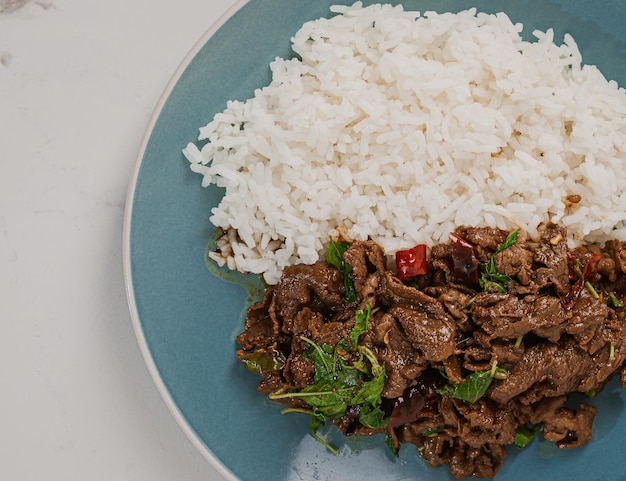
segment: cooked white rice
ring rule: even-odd
[[[408,12],[399,6],[358,4],[331,8],[338,15],[305,23],[291,41],[298,58],[271,62],[272,82],[245,102],[233,101],[200,131],[201,150],[191,142],[184,150],[193,171],[203,175],[202,186],[214,184],[227,189],[218,207],[212,210],[211,222],[233,234],[216,260],[227,258],[230,268],[261,274],[270,285],[277,282],[284,267],[296,263],[313,263],[323,255],[328,238],[343,224],[353,239],[374,239],[389,253],[415,244],[445,241],[456,225],[520,227],[533,237],[541,223],[550,220],[568,227],[571,242],[585,241],[601,243],[609,237],[626,239],[626,94],[614,81],[607,81],[596,67],[584,65],[573,38],[566,34],[562,45],[554,44],[553,31],[533,32],[536,42],[522,41],[522,24],[513,24],[505,14],[487,15],[473,9],[454,14]],[[582,198],[573,208],[565,199],[574,193]]]

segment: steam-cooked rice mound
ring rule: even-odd
[[[386,5],[332,7],[333,16],[306,23],[291,40],[295,57],[271,62],[272,81],[245,102],[233,101],[200,131],[199,144],[190,143],[184,150],[193,171],[203,175],[203,184],[225,187],[225,195],[210,217],[211,222],[229,232],[214,257],[239,270],[263,274],[268,284],[276,283],[285,265],[315,262],[325,249],[329,235],[342,225],[354,240],[372,239],[389,252],[419,243],[440,243],[459,225],[488,226],[510,229],[521,227],[531,238],[548,218],[568,229],[571,243],[584,238],[587,243],[626,238],[626,176],[623,169],[626,147],[626,94],[614,81],[607,81],[596,67],[584,65],[574,40],[567,34],[560,45],[554,43],[553,32],[533,32],[536,41],[523,41],[521,24],[513,24],[505,14],[487,15],[473,9],[455,14],[417,13]]]

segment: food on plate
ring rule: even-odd
[[[626,139],[626,95],[616,82],[605,79],[597,67],[585,65],[572,36],[556,39],[552,30],[526,32],[503,13],[485,14],[472,9],[456,13],[413,12],[391,5],[365,6],[334,6],[330,16],[305,23],[292,39],[293,58],[276,58],[271,64],[271,83],[256,90],[252,99],[231,101],[201,130],[198,141],[183,149],[192,169],[202,175],[202,184],[226,188],[220,204],[212,210],[210,221],[226,232],[212,258],[242,272],[261,273],[268,284],[276,284],[284,268],[297,263],[311,264],[322,257],[328,245],[328,235],[343,225],[353,240],[373,239],[387,252],[444,241],[457,225],[521,228],[533,238],[540,223],[551,221],[567,228],[570,242],[602,243],[610,238],[626,239],[626,171],[624,167]]]
[[[223,233],[209,257],[233,270],[261,275],[268,287],[262,300],[249,309],[244,330],[238,337],[240,361],[263,377],[258,390],[290,411],[309,414],[311,434],[333,451],[320,429],[328,421],[346,435],[384,434],[394,454],[405,444],[413,444],[431,466],[447,465],[455,478],[496,476],[510,444],[525,445],[538,434],[564,449],[588,443],[597,409],[585,401],[571,407],[572,393],[593,398],[616,372],[626,385],[624,307],[626,292],[626,93],[593,66],[584,65],[574,39],[567,33],[559,44],[552,30],[526,33],[504,13],[487,14],[471,9],[457,13],[414,12],[384,3],[364,7],[359,1],[351,6],[333,6],[330,16],[305,23],[292,39],[293,58],[276,58],[270,65],[272,80],[246,101],[232,100],[200,132],[199,139],[183,149],[193,171],[202,175],[202,185],[224,187],[224,195],[209,219]],[[395,253],[395,265],[388,269],[386,253]]]
[[[505,458],[507,445],[525,446],[537,435],[555,443],[560,448],[576,448],[590,441],[597,408],[585,401],[599,393],[615,373],[626,385],[626,242],[611,240],[602,249],[591,244],[568,248],[566,228],[550,224],[540,227],[540,238],[534,242],[518,232],[493,228],[460,227],[450,234],[450,241],[430,247],[426,260],[420,247],[412,257],[420,267],[415,274],[387,268],[387,259],[381,247],[372,241],[331,241],[326,260],[286,267],[278,284],[268,287],[263,299],[249,309],[244,328],[236,340],[241,347],[237,354],[246,367],[262,376],[257,391],[286,406],[284,411],[308,414],[311,434],[334,451],[319,430],[328,421],[346,436],[383,434],[395,454],[403,444],[413,444],[431,466],[447,465],[454,478],[494,477]],[[395,259],[403,266],[408,261],[404,253]]]

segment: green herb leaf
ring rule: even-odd
[[[282,397],[298,397],[304,399],[311,408],[325,419],[332,419],[340,417],[345,413],[350,402],[359,388],[361,379],[359,371],[345,362],[337,354],[337,350],[327,345],[315,343],[305,337],[301,337],[309,346],[310,351],[309,355],[314,363],[314,384],[308,386],[298,392],[282,395]]]
[[[359,390],[355,395],[352,401],[353,405],[360,404],[368,404],[375,407],[381,406],[381,394],[384,386],[385,378],[385,369],[380,365],[372,352],[367,348],[363,346],[358,349],[370,362],[372,365],[371,373],[373,377],[369,380],[363,381]]]
[[[379,428],[386,427],[389,421],[388,417],[380,408],[382,401],[381,395],[385,384],[385,368],[381,366],[372,351],[364,346],[359,346],[359,352],[371,363],[371,379],[363,381],[359,390],[354,397],[352,401],[353,405],[360,405],[359,421],[366,427],[375,428]]]
[[[315,376],[315,382],[319,382],[320,380],[333,372],[334,356],[334,350],[328,346],[316,344],[316,343],[301,335],[300,339],[307,343],[311,349],[305,352],[306,356],[314,362],[315,370],[314,374]]]
[[[261,348],[251,352],[247,352],[242,350],[237,351],[236,355],[248,370],[260,374],[270,371],[274,371],[282,369],[286,362],[284,355],[279,351],[275,349],[265,349]]]
[[[525,448],[536,436],[536,427],[529,427],[525,425],[519,425],[515,432],[515,444],[521,449]]]
[[[343,256],[349,248],[349,244],[342,242],[336,242],[331,239],[326,253],[326,258],[327,262],[335,267],[339,270],[342,271],[344,267],[344,261]]]
[[[479,284],[482,290],[486,292],[490,292],[503,293],[507,292],[506,287],[507,284],[512,281],[512,278],[506,275],[498,273],[495,266],[495,256],[518,242],[519,229],[513,230],[515,231],[510,232],[505,241],[492,255],[486,264],[481,263],[479,267],[481,271],[481,275],[479,279]]]
[[[576,258],[574,262],[573,269],[578,276],[582,276],[582,263],[580,259],[578,258]]]
[[[499,248],[496,252],[496,254],[501,252],[510,247],[516,244],[518,240],[519,229],[513,230],[515,231],[510,232],[505,241]]]
[[[488,274],[484,273],[479,280],[479,284],[481,288],[484,292],[493,293],[506,293],[507,291],[506,286],[511,279],[506,275],[507,279],[502,279],[499,281],[494,281]]]
[[[483,396],[490,385],[493,379],[489,371],[485,372],[480,372],[472,373],[464,379],[464,382],[456,384],[451,394],[452,397],[474,403],[478,401]]]
[[[610,292],[608,296],[608,299],[613,307],[618,308],[624,307],[621,301],[616,297],[615,293],[611,292]]]
[[[497,367],[495,360],[490,371],[475,372],[465,377],[461,383],[449,383],[436,391],[441,395],[449,395],[455,398],[472,403],[476,402],[483,397],[492,382],[494,378],[501,379],[505,379],[508,375],[508,370]]]
[[[278,391],[269,395],[269,399],[274,400],[289,398],[299,398],[306,402],[310,409],[303,410],[299,408],[298,411],[309,413],[316,421],[310,421],[312,435],[318,440],[317,431],[327,420],[338,419],[345,415],[349,406],[359,406],[359,422],[364,426],[372,428],[381,428],[387,426],[389,419],[381,408],[382,400],[381,396],[385,381],[385,368],[381,366],[373,352],[365,346],[359,346],[358,351],[361,355],[357,363],[351,364],[343,359],[337,352],[347,346],[347,342],[339,343],[335,348],[322,344],[318,344],[308,338],[300,337],[307,344],[306,355],[313,361],[315,369],[314,383],[298,391]],[[293,412],[289,408],[286,412]],[[370,367],[366,368],[367,363]]]
[[[356,290],[353,282],[351,276],[352,268],[349,264],[345,263],[345,267],[343,272],[344,292],[344,297],[346,304],[353,304],[356,300]]]
[[[394,440],[391,435],[386,435],[385,442],[385,443],[395,457],[399,457],[399,449]]]
[[[303,399],[312,408],[314,413],[324,420],[329,419],[336,419],[341,417],[345,414],[351,398],[352,398],[355,387],[348,384],[343,385],[339,384],[342,387],[337,387],[339,381],[329,380],[326,379],[321,382],[306,388],[297,393],[292,393],[292,397],[297,397]],[[348,379],[344,378],[342,381]]]
[[[433,429],[428,429],[423,432],[422,435],[426,437],[434,437],[443,432],[444,431],[443,428],[431,428]]]
[[[593,388],[590,389],[584,393],[588,398],[592,399],[595,397],[596,393],[595,389]]]
[[[594,299],[598,299],[601,297],[593,286],[589,281],[585,281],[584,284],[584,285],[587,289]]]
[[[330,239],[329,246],[326,253],[326,261],[338,269],[343,276],[344,292],[344,297],[346,304],[353,304],[356,300],[356,290],[351,277],[352,267],[344,259],[344,254],[349,248],[349,244],[342,242],[336,242]]]
[[[355,314],[355,322],[353,327],[348,334],[348,338],[352,344],[352,346],[356,349],[358,342],[359,337],[367,331],[371,314],[371,306],[368,301],[366,304],[366,308],[364,309],[357,310]]]
[[[324,427],[325,423],[324,421],[320,420],[315,416],[311,415],[309,419],[309,431],[312,437],[322,444],[328,449],[335,455],[338,455],[338,450],[335,448],[317,433],[318,430]]]
[[[379,428],[385,428],[388,424],[389,420],[384,411],[377,407],[373,407],[367,404],[362,406],[359,413],[359,421],[363,426],[374,429]]]

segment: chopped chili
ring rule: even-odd
[[[561,304],[565,310],[570,310],[575,304],[586,284],[588,282],[596,275],[598,266],[602,258],[602,255],[596,253],[591,255],[591,256],[584,266],[575,283],[571,288],[569,293],[561,298]],[[578,271],[580,269],[574,269],[574,271]]]
[[[427,273],[426,244],[418,244],[412,248],[404,250],[400,250],[396,252],[396,261],[397,275],[400,280],[410,279],[419,275],[423,275]]]
[[[451,243],[451,255],[453,266],[454,275],[460,280],[475,284],[479,281],[479,263],[475,256],[473,245],[454,232],[449,235]]]

